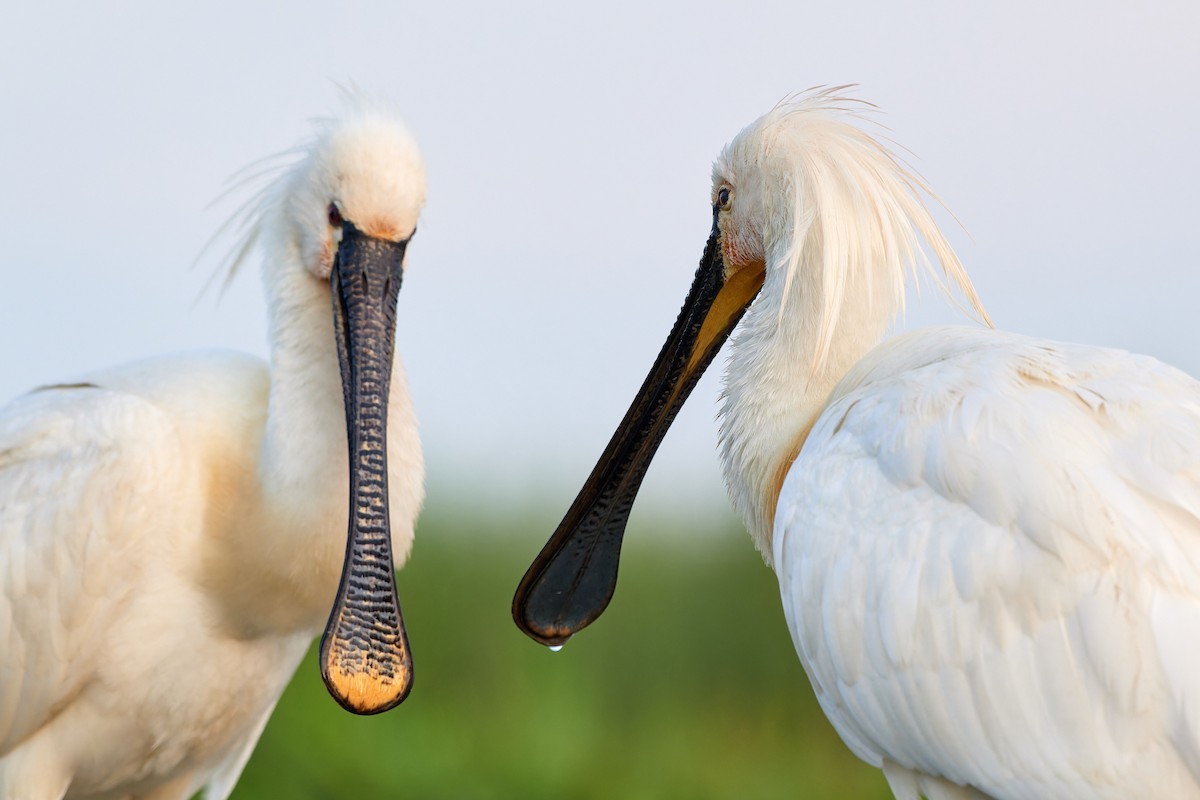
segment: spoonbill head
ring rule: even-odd
[[[269,319],[270,365],[233,353],[178,354],[106,369],[34,390],[0,409],[0,796],[29,798],[190,797],[203,787],[210,798],[228,797],[282,691],[322,625],[321,673],[336,700],[355,713],[382,712],[403,700],[412,685],[412,665],[392,571],[407,557],[423,495],[423,465],[413,411],[393,342],[398,294],[411,238],[425,200],[425,174],[417,144],[395,111],[381,102],[352,97],[343,116],[326,121],[234,216],[243,236],[233,251],[230,273],[260,248]]]
[[[272,221],[265,210],[262,222],[285,225],[284,240],[297,248],[301,262],[317,279],[330,280],[335,258],[349,222],[353,233],[398,245],[406,244],[416,229],[418,217],[425,203],[426,181],[424,166],[414,137],[382,108],[350,119],[321,122],[326,127],[296,166],[271,191],[276,192],[277,216]],[[282,264],[282,258],[270,263]]]
[[[712,231],[693,286],[667,343],[577,500],[521,581],[512,608],[518,626],[537,641],[555,646],[597,618],[612,598],[625,519],[652,454],[696,379],[734,326],[723,393],[720,453],[729,494],[779,581],[783,608],[796,650],[824,711],[843,740],[864,761],[881,768],[899,799],[1200,797],[1200,752],[1194,723],[1200,716],[1200,651],[1191,644],[1200,621],[1200,383],[1154,359],[1103,348],[1044,341],[978,326],[919,329],[880,342],[904,299],[905,278],[914,267],[928,266],[921,240],[940,262],[942,274],[984,323],[988,320],[961,266],[922,202],[923,184],[859,125],[863,105],[829,89],[777,107],[740,133],[715,162]]]
[[[340,372],[348,461],[349,507],[349,521],[342,575],[320,649],[321,675],[332,696],[354,713],[379,713],[400,703],[411,688],[411,658],[395,587],[389,500],[389,454],[396,450],[404,468],[395,478],[399,488],[403,556],[411,543],[412,522],[422,497],[423,469],[402,375],[393,385],[395,315],[407,248],[426,198],[425,170],[416,141],[395,113],[378,102],[360,98],[352,116],[323,121],[299,162],[263,190],[261,213],[252,218],[230,270],[232,274],[252,244],[260,240],[265,249],[264,276],[277,346],[271,354],[276,367],[304,372],[323,368],[326,392],[332,376]],[[387,432],[389,399],[401,394],[401,428],[393,443]],[[342,453],[325,450],[331,442],[319,441],[323,452],[306,455],[344,463]],[[332,418],[304,421],[330,430]],[[303,437],[299,431],[279,430],[279,438]],[[337,368],[329,369],[335,345]],[[327,322],[332,297],[332,330]]]
[[[841,86],[781,104],[739,133],[714,163],[711,199],[713,224],[699,267],[678,319],[634,401],[565,518],[521,581],[512,608],[517,625],[538,642],[557,646],[600,615],[613,596],[624,529],[641,481],[666,431],[708,365],[750,308],[726,377],[723,435],[726,477],[734,501],[763,553],[769,552],[770,524],[778,488],[816,409],[851,363],[878,340],[903,302],[905,272],[920,252],[918,235],[929,241],[950,279],[959,286],[981,316],[986,316],[966,275],[917,193],[924,186],[882,145],[851,123],[871,106],[838,93]],[[777,403],[780,394],[794,396],[802,389],[803,400],[795,405]]]
[[[375,111],[330,129],[287,182],[280,196],[282,222],[291,228],[282,239],[292,241],[310,275],[331,286],[334,332],[343,390],[349,459],[350,512],[345,559],[338,592],[321,644],[321,674],[330,693],[346,708],[357,713],[377,713],[400,703],[411,689],[412,663],[395,585],[389,514],[387,411],[394,355],[395,315],[407,248],[425,200],[425,171],[414,138],[394,119]],[[421,484],[421,474],[400,476],[408,486]],[[412,542],[410,518],[406,545]]]

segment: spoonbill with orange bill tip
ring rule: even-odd
[[[861,125],[870,107],[839,88],[815,90],[781,104],[737,134],[713,165],[713,228],[692,288],[674,328],[629,411],[567,515],[521,581],[512,608],[518,626],[540,643],[558,645],[598,617],[613,596],[623,527],[643,475],[672,418],[735,325],[724,382],[720,451],[728,491],[752,538],[778,576],[783,607],[798,655],[827,716],[850,749],[884,772],[897,798],[1200,798],[1200,538],[1200,383],[1151,358],[1103,348],[1045,341],[980,327],[937,327],[884,338],[903,302],[907,273],[929,264],[921,239],[981,322],[989,321],[967,275],[926,208],[924,184]]]
[[[343,117],[322,121],[294,163],[281,170],[239,213],[244,234],[230,270],[261,245],[269,319],[270,364],[235,353],[184,354],[142,361],[39,388],[0,408],[0,797],[28,800],[124,798],[225,798],[230,794],[276,703],[311,642],[327,622],[320,650],[322,676],[339,703],[355,713],[377,713],[401,703],[412,685],[412,665],[392,571],[407,558],[423,493],[423,462],[402,366],[394,356],[395,313],[407,250],[425,200],[425,172],[417,144],[397,113],[382,101],[348,95]]]

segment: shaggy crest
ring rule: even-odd
[[[220,258],[216,268],[202,290],[207,291],[216,281],[220,281],[219,294],[223,294],[243,265],[261,244],[264,231],[282,215],[294,211],[283,206],[284,200],[296,194],[290,190],[300,182],[312,183],[319,180],[329,154],[331,140],[347,129],[386,126],[410,140],[413,153],[413,165],[423,182],[424,177],[415,142],[397,108],[385,99],[367,93],[355,86],[345,87],[339,86],[342,112],[339,116],[312,118],[313,133],[293,147],[251,162],[229,178],[223,191],[210,205],[215,205],[234,195],[249,191],[249,195],[233,212],[207,242],[196,259],[197,264],[221,241],[232,238],[233,243]]]
[[[948,283],[956,285],[974,314],[990,327],[991,322],[962,265],[930,215],[922,194],[940,203],[919,176],[905,166],[884,144],[853,123],[869,122],[864,116],[876,107],[844,93],[848,86],[816,88],[787,98],[742,131],[728,144],[713,166],[714,184],[726,179],[736,185],[740,176],[757,177],[761,216],[755,221],[763,242],[775,244],[765,255],[768,269],[785,271],[784,289],[779,311],[781,318],[794,282],[801,280],[818,293],[821,315],[811,371],[818,372],[826,362],[849,284],[859,278],[866,284],[868,303],[883,300],[892,316],[904,309],[906,275],[910,272],[919,281],[919,263],[953,300],[951,288],[935,272],[919,241],[923,238],[937,258]]]

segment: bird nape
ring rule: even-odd
[[[1200,624],[1200,383],[1155,359],[1102,348],[1049,342],[993,330],[962,266],[929,213],[924,183],[863,127],[871,107],[836,86],[788,99],[737,134],[713,164],[713,230],[682,312],[649,374],[581,492],[522,580],[512,603],[516,625],[538,642],[557,646],[601,615],[613,594],[626,519],[650,460],[687,395],[733,328],[722,395],[719,450],[729,494],[755,543],[776,572],[792,640],[823,709],[846,744],[863,760],[882,768],[897,798],[1200,797],[1200,654],[1191,643]],[[929,264],[922,241],[984,326],[928,328],[884,339],[904,299],[908,274]]]
[[[210,800],[228,797],[288,681],[322,625],[321,673],[337,702],[355,713],[377,713],[401,703],[412,686],[412,665],[393,573],[408,555],[423,494],[424,467],[403,369],[394,353],[395,316],[406,253],[425,199],[425,173],[417,144],[393,108],[380,100],[347,95],[344,115],[322,122],[295,162],[280,169],[238,214],[243,239],[232,250],[231,274],[256,246],[261,248],[269,320],[270,362],[222,351],[173,355],[102,370],[28,393],[0,409],[0,710],[0,796],[32,800],[128,796],[187,799],[203,788]]]

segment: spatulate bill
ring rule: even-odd
[[[330,693],[344,708],[358,714],[381,713],[402,702],[411,689],[413,674],[411,654],[396,590],[388,507],[387,406],[393,356],[396,307],[407,241],[393,242],[364,235],[347,221],[331,275],[334,321],[344,392],[350,471],[350,510],[345,558],[337,595],[320,646],[321,675]]]
[[[513,617],[518,627],[537,642],[556,647],[600,616],[610,602],[615,590],[622,541],[630,510],[654,454],[684,402],[762,286],[762,270],[740,270],[730,275],[723,260],[717,212],[714,208],[714,224],[694,281],[674,326],[631,405],[566,516],[523,577],[513,601]]]

